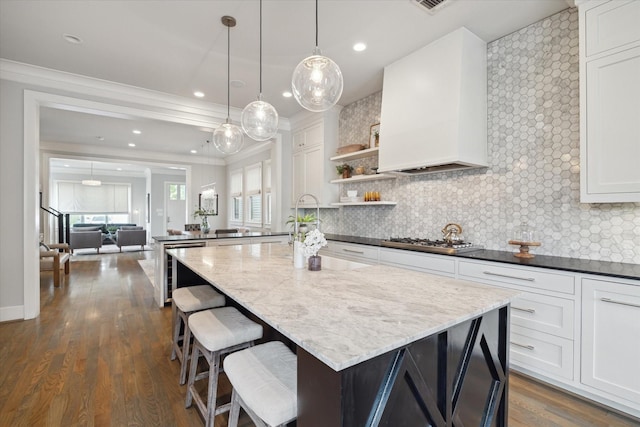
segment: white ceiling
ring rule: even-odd
[[[259,0],[160,1],[144,0],[58,1],[0,0],[0,57],[6,59],[191,98],[195,89],[205,93],[205,101],[226,105],[227,87],[227,31],[219,19],[224,15],[234,16],[239,24],[231,30],[231,79],[245,82],[244,87],[231,87],[231,107],[241,109],[258,95],[258,42]],[[340,66],[344,76],[344,92],[338,104],[346,105],[382,89],[383,67],[462,25],[489,42],[569,7],[571,0],[452,0],[433,16],[412,0],[319,0],[319,47]],[[49,141],[78,144],[93,144],[125,149],[130,141],[136,143],[136,149],[187,154],[192,149],[201,149],[211,131],[182,125],[132,119],[128,120],[43,108],[40,138]],[[314,0],[263,0],[263,93],[266,100],[274,105],[282,117],[290,117],[301,109],[293,98],[282,98],[282,92],[290,89],[291,74],[297,63],[310,54],[314,46]],[[81,38],[84,43],[72,45],[63,39],[63,34],[71,34]],[[368,47],[364,52],[355,52],[352,47],[355,42],[365,42]],[[140,136],[131,134],[134,127],[144,131]]]

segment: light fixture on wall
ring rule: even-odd
[[[329,58],[322,55],[318,45],[318,0],[316,0],[316,14],[315,31],[316,44],[312,55],[302,60],[295,69],[292,78],[292,91],[295,98],[301,106],[310,111],[317,112],[326,111],[335,105],[341,96],[343,89],[343,77],[340,69],[336,63]]]
[[[213,134],[213,141],[216,148],[223,154],[233,154],[239,152],[242,148],[244,143],[243,132],[239,127],[231,123],[230,116],[230,28],[236,26],[236,19],[230,16],[223,16],[221,20],[228,30],[228,35],[227,40],[228,44],[227,85],[227,117],[226,122],[217,128]]]
[[[82,180],[82,184],[84,185],[91,186],[101,186],[101,181],[99,180],[94,179],[93,174],[93,162],[91,162],[91,179],[88,179]]]
[[[242,128],[248,136],[257,141],[265,141],[270,139],[275,136],[278,126],[278,114],[275,108],[270,104],[262,100],[262,0],[260,0],[260,11],[259,30],[260,34],[259,38],[260,42],[259,55],[259,92],[258,99],[247,105],[242,112],[241,119]]]

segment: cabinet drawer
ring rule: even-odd
[[[640,2],[633,0],[622,1],[618,0],[608,2],[596,7],[587,10],[585,15],[586,43],[586,56],[590,56],[611,49],[623,46],[640,40]]]
[[[511,320],[512,324],[561,337],[569,339],[574,339],[574,301],[566,299],[543,295],[525,293],[512,300],[511,307]]]
[[[380,263],[385,264],[422,271],[428,271],[443,275],[451,276],[455,276],[455,258],[446,256],[436,256],[422,253],[392,249],[380,248]]]
[[[378,248],[373,246],[344,243],[342,242],[329,241],[327,245],[327,252],[340,258],[354,259],[372,261],[376,263],[378,262]]]
[[[511,285],[518,289],[529,290],[539,289],[546,290],[568,294],[574,294],[575,290],[574,281],[574,277],[557,273],[550,273],[545,271],[528,269],[517,267],[506,267],[497,264],[483,263],[479,263],[467,261],[459,261],[459,278],[478,279],[485,282],[489,281],[497,284],[501,283]]]
[[[547,334],[512,325],[510,337],[510,363],[516,367],[518,366],[546,375],[556,376],[571,380],[573,379],[573,341]]]

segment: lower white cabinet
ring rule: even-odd
[[[375,246],[356,244],[334,241],[328,241],[327,246],[322,249],[320,255],[325,254],[331,256],[358,261],[370,264],[378,264],[378,254],[379,248]]]
[[[549,375],[564,378],[569,380],[573,380],[574,355],[573,348],[574,344],[573,340],[562,338],[549,334],[536,331],[518,326],[512,322],[510,337],[510,363],[523,367],[529,370],[544,375]]]
[[[433,255],[420,252],[404,251],[400,251],[396,249],[384,248],[380,248],[380,263],[393,266],[441,275],[451,277],[455,277],[455,258]]]
[[[584,278],[582,282],[582,312],[583,318],[581,383],[605,392],[632,403],[640,410],[640,287],[611,281]]]

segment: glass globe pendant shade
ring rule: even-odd
[[[275,136],[278,126],[278,114],[275,108],[270,104],[262,100],[260,95],[257,101],[253,101],[244,108],[241,115],[241,125],[246,134],[251,138],[257,141],[265,141],[270,139]]]
[[[234,154],[238,152],[242,149],[244,142],[242,130],[237,126],[231,123],[227,119],[227,122],[216,128],[213,134],[213,143],[217,150],[224,154]]]
[[[327,57],[323,56],[317,46],[312,55],[306,58],[299,63],[295,69],[292,78],[292,91],[295,98],[301,106],[310,111],[317,112],[326,111],[336,104],[340,98],[343,90],[343,77],[340,69],[334,61]]]

